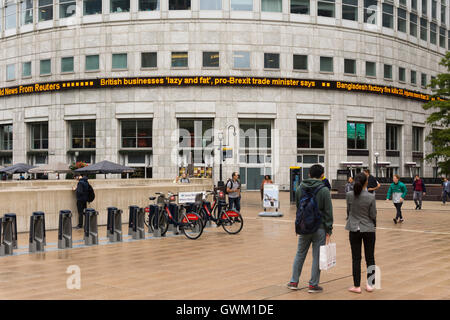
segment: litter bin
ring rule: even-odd
[[[72,214],[70,210],[60,210],[59,215],[58,241],[58,249],[72,248]]]

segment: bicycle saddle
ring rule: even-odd
[[[155,197],[149,197],[149,200],[155,200],[157,198]]]

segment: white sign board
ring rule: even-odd
[[[263,207],[266,208],[279,208],[279,186],[274,184],[264,184],[263,195]]]
[[[179,192],[178,195],[178,203],[194,203],[196,195],[200,193],[203,194],[203,200],[206,196],[206,192],[202,191],[199,191],[195,192]]]

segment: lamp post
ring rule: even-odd
[[[374,155],[376,159],[376,179],[378,179],[378,159],[380,154],[377,152],[375,152]]]
[[[218,185],[223,185],[222,174],[222,169],[223,155],[222,146],[223,136],[223,132],[221,131],[218,132],[219,146],[219,153],[220,157],[219,170],[219,180]]]

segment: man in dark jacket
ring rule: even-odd
[[[88,187],[89,187],[88,179],[87,176],[83,176],[79,181],[76,190],[77,206],[78,214],[79,218],[77,228],[78,229],[83,227],[83,221],[84,209],[86,209],[88,200],[89,191]]]
[[[315,233],[303,235],[299,235],[298,246],[296,256],[294,261],[292,277],[287,287],[294,290],[298,289],[298,282],[307,253],[311,244],[313,249],[313,258],[311,276],[308,292],[314,293],[323,291],[323,288],[318,285],[320,278],[319,260],[320,246],[324,245],[329,242],[333,227],[333,212],[330,191],[328,188],[324,187],[317,192],[315,199],[322,217],[322,222],[320,227]],[[309,173],[310,179],[303,180],[296,192],[296,204],[298,209],[300,200],[303,195],[303,190],[314,192],[315,189],[324,184],[322,180],[324,172],[324,168],[320,165],[313,165],[310,169]]]
[[[413,183],[413,199],[416,205],[415,210],[419,209],[420,211],[422,208],[422,198],[426,193],[426,188],[424,183],[422,179],[420,179],[419,175],[415,175],[415,177]]]

